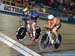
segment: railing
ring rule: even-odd
[[[0,10],[8,13],[8,12],[11,13],[15,14],[16,12],[16,16],[18,14],[22,15],[22,12],[23,8],[18,7],[10,5],[5,4],[1,4],[0,6]],[[47,18],[50,13],[47,13],[39,12],[40,18],[44,19],[48,19]],[[62,15],[62,17],[63,17],[63,16]]]
[[[15,2],[10,1],[12,0],[7,1],[9,0],[3,0],[4,5],[5,4],[8,4],[20,7],[24,7],[24,4],[19,3]]]
[[[22,16],[23,16],[22,10],[24,9],[22,8],[10,5],[0,3],[0,12],[2,12],[3,14],[3,12],[9,14],[17,15]],[[67,17],[61,16],[57,16],[60,17],[60,20],[63,21],[70,23],[75,23],[75,19],[73,18],[69,18],[66,16]],[[47,13],[39,12],[40,18],[43,19],[47,20],[47,18],[50,13]],[[58,12],[57,14],[59,14]]]

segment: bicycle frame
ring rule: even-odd
[[[52,36],[52,32],[50,30],[45,32],[48,34],[49,40],[51,43],[53,39]]]

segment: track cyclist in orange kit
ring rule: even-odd
[[[52,44],[57,43],[59,44],[60,42],[58,38],[59,37],[58,34],[58,29],[60,28],[61,24],[60,19],[59,18],[54,16],[55,15],[49,15],[48,18],[48,24],[46,25],[44,25],[44,27],[49,28],[52,33],[53,33],[56,38],[55,42],[54,40],[51,40],[51,42]]]

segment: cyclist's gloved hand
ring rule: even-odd
[[[52,29],[53,28],[49,28],[46,24],[45,26],[45,23],[43,27],[51,31]]]

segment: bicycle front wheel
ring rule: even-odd
[[[16,34],[17,40],[22,39],[25,37],[27,29],[26,31],[26,28],[24,26],[20,26],[20,28],[19,26],[16,32]]]
[[[41,49],[45,49],[48,45],[49,43],[49,39],[48,34],[44,34],[41,39],[39,44]]]

